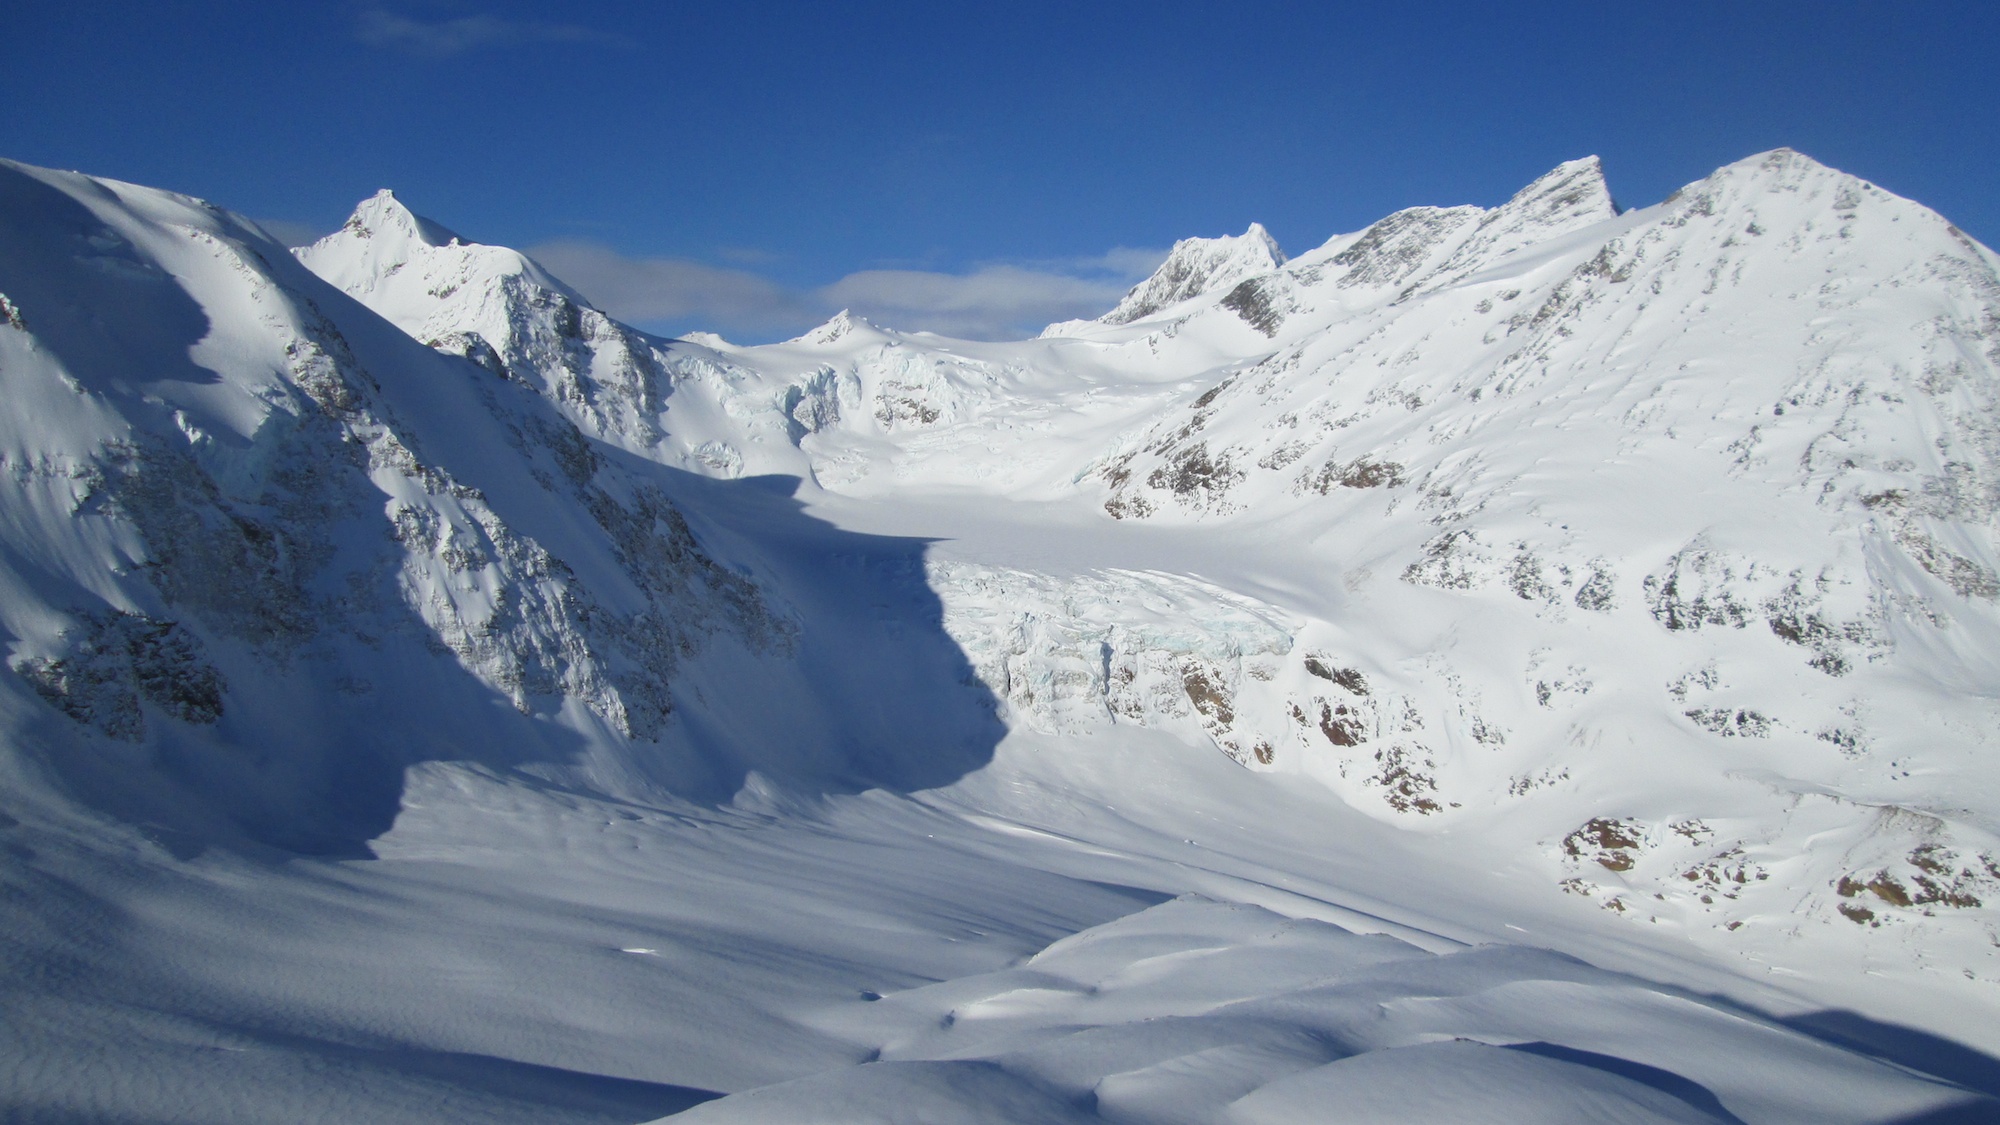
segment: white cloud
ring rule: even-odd
[[[885,325],[969,338],[1022,338],[1055,321],[1100,315],[1115,305],[1129,287],[1122,282],[1006,265],[989,265],[966,275],[910,270],[871,270],[852,273],[815,293],[828,308],[847,308]]]
[[[616,319],[642,325],[670,324],[761,334],[802,330],[820,322],[816,309],[807,306],[798,295],[759,274],[679,259],[626,257],[600,244],[579,240],[562,240],[530,247],[527,254]]]
[[[1125,247],[1115,247],[1099,255],[1041,260],[1021,263],[1025,266],[1054,272],[1090,276],[1096,275],[1124,281],[1128,286],[1146,278],[1165,260],[1169,250]]]
[[[631,47],[634,42],[627,37],[580,26],[530,21],[514,21],[483,14],[436,21],[422,21],[375,8],[360,13],[357,35],[366,45],[434,56],[456,55],[476,48],[538,42],[570,43],[614,47]]]
[[[900,269],[877,269],[854,272],[818,289],[794,290],[754,272],[679,259],[626,257],[598,243],[567,239],[530,248],[529,254],[613,317],[640,325],[673,331],[709,329],[737,339],[776,338],[806,330],[844,307],[885,326],[973,339],[1027,338],[1051,322],[1102,315],[1164,258],[1164,252],[1118,248],[1096,256],[1019,264],[989,263],[963,273]]]
[[[774,252],[754,247],[718,247],[715,251],[716,255],[726,260],[745,265],[756,265],[769,264],[781,260],[783,256]]]
[[[1148,277],[1164,262],[1169,252],[1165,249],[1115,247],[1099,257],[1089,260],[1090,264],[1109,273],[1115,274],[1135,283]]]

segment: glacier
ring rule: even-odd
[[[0,846],[5,846],[0,1099],[20,1121],[1299,1121],[1970,1122],[2000,1115],[2000,551],[2000,259],[1931,211],[1787,149],[1733,163],[1650,208],[1619,209],[1594,158],[1566,162],[1498,207],[1413,207],[1292,258],[1265,231],[1185,240],[1111,312],[1015,342],[967,342],[841,316],[780,344],[657,338],[617,322],[524,254],[469,241],[382,191],[324,240],[293,250],[211,203],[106,179],[0,162],[0,583]]]

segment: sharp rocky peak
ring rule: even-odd
[[[1196,296],[1222,289],[1246,278],[1276,270],[1286,262],[1286,256],[1264,226],[1253,221],[1243,235],[1214,238],[1188,238],[1176,243],[1161,266],[1145,281],[1134,287],[1113,311],[1101,319],[1107,324],[1129,323]]]
[[[341,228],[311,244],[294,250],[294,254],[316,273],[353,294],[368,291],[406,265],[438,248],[467,245],[456,233],[413,212],[387,188],[361,202]]]
[[[1532,227],[1548,232],[1585,225],[1616,216],[1617,209],[1605,179],[1600,159],[1593,155],[1562,163],[1521,190],[1493,215],[1509,215]]]
[[[340,229],[326,238],[333,239],[343,237],[373,240],[380,238],[409,240],[431,248],[464,241],[456,233],[433,221],[418,215],[400,200],[391,189],[384,188],[360,203]]]
[[[823,324],[787,342],[815,345],[829,345],[846,340],[858,333],[863,333],[887,339],[889,334],[866,318],[847,309],[842,309]]]
[[[362,201],[341,228],[314,243],[294,250],[293,254],[317,275],[374,307],[382,303],[366,297],[385,287],[406,291],[410,286],[396,282],[397,277],[424,275],[415,292],[401,292],[392,300],[400,309],[376,308],[411,331],[450,293],[467,293],[469,281],[520,276],[532,289],[547,290],[579,304],[582,298],[518,251],[469,241],[446,227],[414,212],[387,188]]]
[[[1517,192],[1508,202],[1496,208],[1418,206],[1399,211],[1354,234],[1338,235],[1293,265],[1310,269],[1323,257],[1342,267],[1364,266],[1347,283],[1408,282],[1412,270],[1421,265],[1423,256],[1457,237],[1460,241],[1440,272],[1449,275],[1539,241],[1617,216],[1617,210],[1596,155],[1564,162]],[[1393,268],[1367,264],[1388,251]]]

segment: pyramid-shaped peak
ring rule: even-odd
[[[855,328],[856,318],[849,309],[843,308],[837,312],[819,327],[806,334],[804,338],[817,343],[831,343],[845,336]]]
[[[1567,228],[1614,217],[1617,213],[1599,158],[1594,155],[1564,162],[1523,188],[1499,210],[1530,226]]]
[[[1101,319],[1108,324],[1122,324],[1137,320],[1180,302],[1229,286],[1247,277],[1273,272],[1287,260],[1278,244],[1261,224],[1252,222],[1242,235],[1178,240],[1160,267],[1145,281],[1134,287],[1113,311]]]
[[[1286,256],[1276,241],[1260,223],[1252,221],[1243,235],[1232,238],[1227,237],[1214,241],[1241,243],[1261,249],[1265,256],[1271,259],[1273,269],[1284,263]]]
[[[397,239],[414,241],[425,246],[435,247],[463,241],[456,233],[411,211],[389,188],[383,188],[359,204],[346,222],[329,239],[345,236],[352,238],[372,239],[385,236]]]
[[[836,343],[858,332],[884,333],[880,328],[865,317],[843,308],[822,324],[788,342],[816,345],[826,345]]]
[[[414,266],[421,266],[411,276],[442,270],[456,278],[443,288],[462,291],[469,279],[520,276],[536,287],[560,293],[570,300],[584,303],[574,292],[519,252],[503,247],[468,242],[450,230],[413,212],[391,191],[384,188],[359,204],[343,226],[316,242],[293,250],[294,256],[322,278],[355,296],[371,293]],[[419,289],[435,288],[440,275]]]

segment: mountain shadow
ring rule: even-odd
[[[942,605],[924,580],[924,540],[850,533],[806,514],[793,477],[714,481],[644,459],[586,435],[541,393],[463,358],[436,353],[318,278],[251,226],[186,201],[150,201],[143,213],[93,180],[0,167],[0,290],[20,309],[25,349],[0,365],[17,453],[0,529],[0,571],[14,595],[0,610],[0,640],[11,652],[0,678],[0,738],[42,765],[68,797],[136,825],[177,856],[234,839],[306,854],[364,856],[401,810],[405,770],[428,761],[456,761],[623,799],[726,802],[743,790],[799,796],[945,785],[988,762],[1002,732],[994,700],[942,626]],[[218,311],[244,286],[262,314]],[[54,424],[73,406],[103,432]],[[206,270],[216,256],[233,259],[238,279]],[[179,227],[153,213],[171,204],[187,210]]]
[[[1982,1096],[1976,1104],[1916,1119],[1924,1121],[2000,1121],[2000,1060],[1976,1048],[1921,1030],[1873,1019],[1852,1011],[1829,1009],[1783,1018],[1777,1021],[1827,1043],[1942,1079]]]
[[[943,786],[988,763],[1004,729],[998,717],[999,700],[975,674],[968,657],[943,627],[943,604],[928,583],[923,559],[931,540],[848,531],[810,515],[796,496],[800,480],[786,475],[720,480],[650,465],[691,522],[704,546],[753,581],[792,628],[779,653],[751,656],[725,640],[688,665],[684,691],[677,691],[684,750],[706,777],[676,776],[678,793],[713,800],[733,795],[753,773],[781,791],[818,795],[877,788],[906,792]]]

